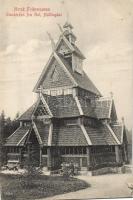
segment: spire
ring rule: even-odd
[[[66,21],[66,22],[63,27],[64,29],[64,34],[69,41],[70,43],[74,44],[76,40],[76,36],[74,35],[72,31],[73,27],[70,22]]]

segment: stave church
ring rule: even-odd
[[[34,158],[36,166],[40,166],[50,172],[61,168],[61,164],[73,162],[79,166],[80,171],[91,171],[107,167],[118,167],[128,162],[127,142],[126,131],[124,121],[120,122],[118,120],[115,106],[113,96],[107,97],[102,96],[102,95],[84,71],[83,66],[85,57],[76,44],[77,39],[73,31],[73,27],[70,23],[66,22],[62,28],[59,24],[60,36],[57,43],[55,44],[50,34],[49,35],[52,45],[52,53],[41,74],[34,88],[34,91],[37,95],[37,101],[19,117],[20,125],[18,129],[11,135],[7,139],[5,144],[6,158],[6,162],[12,160],[21,163],[21,166],[24,166],[27,157],[32,151],[32,158]]]

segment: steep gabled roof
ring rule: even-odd
[[[82,75],[75,71],[76,72],[74,72],[68,62],[64,59],[62,55],[58,54],[59,57],[66,67],[69,72],[73,77],[77,84],[77,86],[81,88],[91,92],[96,95],[101,96],[102,96],[101,94],[90,79],[88,77],[84,71],[83,71]]]
[[[23,113],[18,119],[20,121],[31,121],[32,119],[32,117],[35,113],[39,105],[40,101],[41,101],[44,106],[44,108],[45,108],[47,113],[45,114],[50,115],[51,113],[51,112],[48,106],[45,101],[45,98],[44,100],[42,95],[41,94],[42,97],[39,97],[37,101]]]
[[[58,48],[63,40],[63,43],[64,41],[67,46],[71,51],[72,52],[73,52],[79,56],[83,59],[85,59],[85,56],[83,54],[75,44],[71,44],[65,36],[66,35],[62,34],[59,39],[56,45],[55,50],[56,52],[58,49]]]
[[[100,99],[95,101],[93,107],[94,105],[96,116],[99,120],[100,119],[110,118],[110,112],[112,105],[112,99]]]
[[[71,45],[74,47],[75,53],[83,59],[85,59],[85,57],[78,47],[74,44]]]
[[[92,145],[118,145],[118,144],[112,134],[110,130],[105,124],[100,123],[98,126],[94,127],[89,126],[85,126],[86,132],[87,132],[92,143]]]
[[[121,144],[122,142],[123,144],[123,133],[124,129],[122,124],[113,124],[115,125],[111,125],[111,127],[117,137]]]
[[[59,57],[55,51],[54,53],[52,53],[47,63],[40,76],[33,90],[35,92],[37,92],[39,87],[40,87],[41,83],[43,82],[45,77],[48,70],[48,68],[53,61],[56,60],[59,64],[59,66],[60,64],[67,75],[68,75],[72,83],[72,86],[77,86],[77,84],[74,78],[70,73],[63,63],[62,62],[60,58]]]
[[[36,106],[37,102],[35,102],[32,106],[25,111],[18,119],[18,120],[23,121],[27,121],[31,120],[32,115]]]
[[[27,126],[29,127],[22,127],[24,126],[20,127],[10,136],[6,139],[5,147],[6,146],[23,146],[25,143],[27,137],[30,131],[31,127]]]
[[[95,94],[96,95],[101,96],[100,92],[98,90],[92,82],[88,77],[84,71],[83,71],[82,75],[78,73],[73,71],[71,66],[69,65],[67,61],[63,59],[63,57],[56,52],[57,49],[61,42],[61,40],[63,40],[71,51],[76,53],[77,54],[81,57],[84,58],[83,54],[81,52],[75,44],[72,45],[67,39],[64,35],[62,35],[59,40],[55,48],[55,50],[51,55],[44,69],[43,70],[37,83],[35,86],[33,91],[36,92],[39,87],[44,79],[47,70],[49,66],[53,59],[56,59],[57,61],[64,69],[69,76],[73,83],[73,87],[76,86],[74,87],[78,86]]]
[[[47,146],[48,144],[49,129],[49,125],[46,124],[45,126],[44,123],[41,121],[36,121],[33,123],[35,123],[38,133],[40,137],[41,141],[44,146]]]
[[[113,101],[111,98],[107,98],[103,99],[105,98],[93,99],[91,100],[86,98],[80,97],[78,97],[81,107],[83,111],[83,115],[88,116],[93,118],[102,119],[110,119],[111,117],[112,109],[112,105],[115,108]]]

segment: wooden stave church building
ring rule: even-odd
[[[23,167],[25,163],[26,159],[32,150],[32,156],[36,162],[36,166],[41,166],[50,171],[61,168],[61,163],[65,162],[69,163],[72,162],[78,164],[81,170],[93,170],[99,168],[113,166],[121,166],[128,161],[127,142],[126,131],[124,123],[119,123],[117,117],[114,101],[112,96],[108,98],[104,98],[87,76],[83,69],[82,64],[85,57],[75,44],[76,38],[72,31],[72,26],[70,23],[66,22],[62,29],[60,26],[61,34],[56,46],[51,38],[52,42],[53,51],[33,91],[38,94],[38,100],[25,112],[19,117],[20,126],[12,135],[8,137],[5,144],[6,155],[6,161],[13,160],[19,161]]]

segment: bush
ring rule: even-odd
[[[78,165],[71,163],[73,162],[69,163],[65,163],[65,162],[61,164],[62,169],[61,169],[63,177],[67,178],[66,179],[71,176],[79,174],[78,173],[79,169]]]
[[[38,178],[41,174],[42,172],[40,167],[36,167],[36,161],[32,159],[27,158],[27,160],[25,162],[25,169],[26,169],[25,173],[21,175],[19,179],[20,179],[20,184],[22,188],[33,188],[37,186],[35,185],[34,180]]]

